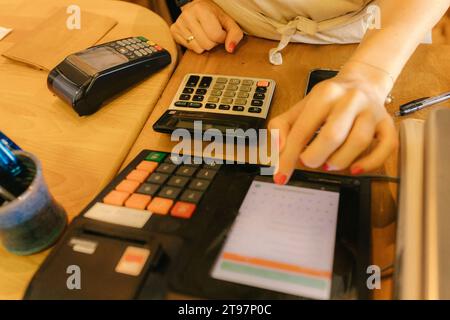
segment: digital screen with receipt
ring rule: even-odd
[[[98,72],[103,71],[121,64],[128,62],[128,59],[120,54],[109,48],[101,47],[97,47],[99,48],[94,48],[78,54],[77,55],[83,62],[87,64]]]
[[[339,191],[292,186],[278,186],[272,183],[254,180],[247,194],[225,244],[214,266],[211,274],[213,278],[313,299],[329,299],[331,294],[335,241],[340,196]]]

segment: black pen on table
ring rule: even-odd
[[[430,97],[418,99],[408,103],[401,106],[399,111],[394,114],[397,116],[405,116],[426,108],[448,100],[450,100],[450,92],[446,92],[446,93],[434,97]]]

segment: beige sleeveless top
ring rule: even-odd
[[[281,51],[291,42],[299,42],[315,44],[328,44],[332,43],[343,44],[360,42],[367,29],[367,19],[371,16],[366,8],[373,0],[213,0],[239,24],[246,33],[263,38],[281,41],[279,46],[271,50],[269,57],[271,62],[277,65],[282,63]]]

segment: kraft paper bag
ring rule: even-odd
[[[71,54],[85,49],[95,44],[117,24],[117,21],[111,18],[80,10],[80,29],[73,29],[71,14],[66,12],[67,8],[62,8],[55,13],[34,29],[22,39],[2,54],[8,58],[25,63],[37,68],[49,71],[57,65],[67,56]],[[70,27],[68,27],[68,18]]]

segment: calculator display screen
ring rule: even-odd
[[[97,47],[99,48],[94,48],[78,54],[77,55],[81,60],[92,68],[99,72],[103,71],[121,64],[128,62],[128,59],[124,56],[116,52],[109,48],[103,47]]]

